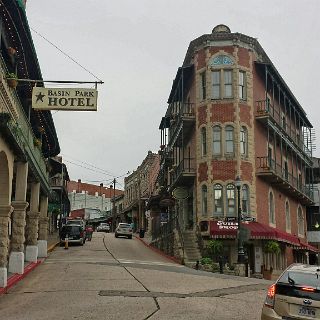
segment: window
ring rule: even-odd
[[[224,70],[224,97],[227,98],[232,98],[232,70]]]
[[[204,185],[202,187],[202,215],[207,215],[207,187],[208,186]]]
[[[213,71],[212,74],[212,98],[215,99],[220,99],[220,71]]]
[[[217,126],[214,126],[213,129],[213,155],[220,155],[221,153],[221,127]]]
[[[205,71],[200,74],[201,81],[200,94],[200,98],[201,100],[205,100],[206,98],[206,73]]]
[[[218,184],[214,185],[214,214],[217,215],[223,215],[224,212],[223,207],[223,189],[222,185]]]
[[[202,156],[206,156],[207,152],[207,142],[206,133],[206,129],[204,126],[201,130],[201,138],[202,152]]]
[[[300,235],[304,235],[304,219],[303,212],[300,206],[298,208],[297,219],[299,220],[297,221],[298,225],[298,234]]]
[[[269,195],[269,222],[273,224],[275,224],[275,213],[274,200],[274,196],[272,192],[270,190]]]
[[[288,182],[288,162],[286,161],[284,161],[284,177]]]
[[[248,137],[247,128],[245,127],[241,127],[240,132],[240,150],[241,154],[247,156],[248,152],[247,153],[248,146],[247,139],[248,141],[247,135]]]
[[[291,223],[290,210],[289,203],[290,202],[286,201],[285,206],[285,210],[286,226],[286,230],[290,230],[291,228]]]
[[[284,130],[286,130],[286,118],[284,114],[282,112],[281,119],[281,125]]]
[[[227,216],[235,216],[235,186],[232,184],[228,184],[226,188],[227,202]]]
[[[234,130],[232,126],[227,126],[225,129],[225,152],[228,153],[234,153]]]
[[[243,100],[247,99],[246,98],[246,73],[243,71],[239,71],[239,98]]]
[[[242,187],[242,202],[241,209],[243,214],[248,216],[250,214],[249,209],[249,188],[248,186],[244,184]]]

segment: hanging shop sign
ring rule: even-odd
[[[97,101],[98,91],[95,89],[73,88],[52,88],[34,87],[32,94],[32,105],[33,109],[44,110],[56,110],[89,111],[97,111]]]
[[[189,196],[189,194],[188,189],[182,187],[179,187],[175,188],[172,192],[173,199],[174,198],[178,200],[183,200],[188,198]]]

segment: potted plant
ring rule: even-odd
[[[278,254],[282,251],[278,242],[274,240],[270,240],[266,242],[264,246],[264,252],[267,253],[271,253],[271,258],[270,267],[269,269],[264,266],[263,269],[263,277],[266,279],[271,280],[274,267],[274,254]]]
[[[14,88],[16,88],[18,84],[18,78],[16,73],[8,73],[7,76],[7,80],[9,87]]]

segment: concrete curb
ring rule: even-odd
[[[159,249],[152,246],[146,242],[141,238],[135,235],[133,236],[140,241],[146,246],[153,251],[162,256],[178,264],[183,264],[180,259],[177,258],[166,254],[162,251]]]
[[[0,288],[0,295],[7,293],[8,290],[17,283],[24,278],[33,270],[45,260],[43,259],[33,262],[27,265],[24,269],[24,273],[22,274],[14,274],[9,278],[7,282],[7,286],[3,288]]]
[[[0,288],[0,295],[7,293],[7,292],[10,288],[16,284],[24,278],[33,270],[45,260],[46,259],[42,259],[35,262],[33,262],[27,265],[24,269],[24,273],[22,274],[13,274],[9,279],[8,277],[7,286],[3,288]],[[60,242],[56,242],[48,247],[47,251],[48,253],[52,252],[55,248],[56,246],[60,244]]]

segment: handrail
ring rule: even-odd
[[[303,140],[303,136],[298,139],[297,137],[296,130],[297,128],[293,125],[288,125],[285,120],[283,123],[281,118],[282,114],[279,105],[274,105],[268,100],[257,100],[256,103],[256,111],[257,115],[261,116],[262,115],[268,115],[272,117],[272,118],[285,133],[290,137],[292,141],[294,141],[299,148],[310,157],[311,157],[312,153],[312,149],[311,151],[305,144]]]
[[[178,215],[174,215],[176,216],[174,217],[176,222],[176,228],[178,232],[179,239],[181,244],[182,250],[182,254],[183,254],[182,258],[182,262],[184,265],[185,255],[185,249],[184,240],[181,229],[178,217]]]
[[[204,250],[204,243],[201,233],[199,225],[196,222],[196,232],[197,240],[202,257],[203,256]]]

